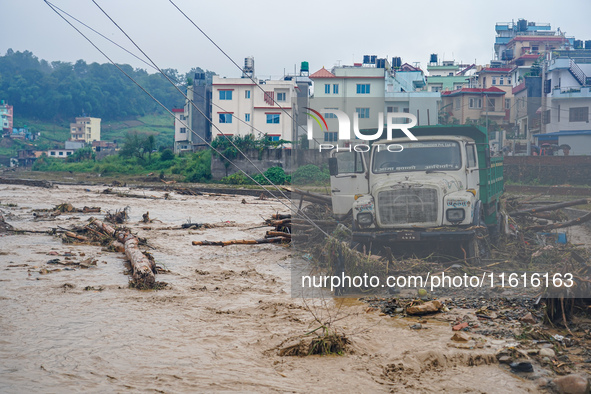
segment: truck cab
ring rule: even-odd
[[[338,217],[352,215],[354,241],[362,242],[383,241],[388,242],[466,240],[473,238],[475,227],[494,226],[498,221],[498,199],[502,191],[502,162],[490,157],[486,131],[476,126],[430,126],[412,128],[419,141],[412,141],[407,138],[375,141],[367,152],[363,149],[333,150],[329,161],[331,173],[331,191],[334,214]]]

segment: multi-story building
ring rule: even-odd
[[[461,88],[456,90],[443,92],[442,94],[441,111],[445,119],[446,123],[456,123],[463,124],[483,120],[485,124],[493,121],[497,123],[501,123],[506,119],[505,103],[504,99],[506,92],[496,87],[490,87],[485,89],[477,88]]]
[[[192,151],[192,143],[190,139],[191,131],[186,127],[188,126],[190,127],[185,110],[185,108],[173,108],[172,111],[174,115],[174,127],[175,131],[174,136],[174,153],[178,154],[184,151]]]
[[[430,125],[438,123],[438,104],[440,97],[439,92],[429,92],[425,90],[427,84],[424,73],[420,68],[406,63],[402,64],[401,58],[395,56],[390,64],[385,58],[365,55],[363,63],[356,63],[352,66],[335,66],[330,71],[323,68],[309,76],[314,81],[314,93],[310,100],[310,107],[318,111],[327,110],[341,110],[348,116],[352,127],[357,116],[358,128],[361,133],[374,134],[381,127],[383,131],[387,122],[386,113],[410,113],[416,116],[418,125]],[[325,111],[323,115],[326,121],[326,128],[314,127],[314,139],[310,147],[315,147],[323,143],[332,143],[338,141],[338,118],[332,113]],[[380,113],[384,115],[380,125]],[[357,138],[351,133],[351,139]],[[340,142],[346,144],[347,140]],[[408,120],[399,119],[403,122]]]
[[[8,134],[12,133],[13,127],[13,106],[9,105],[3,100],[0,100],[0,122],[2,126],[2,134]]]
[[[414,114],[417,118],[417,125],[434,125],[438,123],[438,105],[441,99],[440,92],[426,91],[426,78],[423,71],[418,67],[405,63],[398,67],[394,67],[385,73],[385,104],[384,113],[391,113],[402,112]],[[393,63],[397,62],[395,57]]]
[[[358,118],[358,125],[360,130],[368,130],[377,129],[379,125],[378,120],[379,113],[384,111],[385,101],[385,62],[377,65],[373,62],[356,63],[352,66],[341,66],[335,67],[330,71],[323,68],[309,76],[314,84],[314,93],[310,100],[310,107],[315,110],[332,109],[343,111],[353,123],[356,114]],[[327,124],[327,131],[318,127],[313,129],[313,143],[309,146],[313,148],[325,142],[336,142],[338,138],[338,124],[337,117],[331,113],[324,113]]]
[[[294,108],[296,104],[295,81],[291,80],[259,80],[255,78],[222,78],[214,75],[212,83],[212,120],[214,129],[212,133],[214,138],[221,133],[227,135],[244,136],[252,134],[257,138],[265,136],[275,141],[282,140],[293,141],[295,137],[294,132]]]
[[[430,61],[427,66],[427,70],[428,74],[427,78],[427,90],[431,92],[441,92],[460,89],[461,88],[473,87],[471,84],[471,80],[476,70],[476,66],[473,64],[460,64],[453,61],[445,61],[439,62],[437,53],[430,56]]]
[[[83,117],[77,117],[74,123],[70,123],[70,141],[82,141],[86,143],[91,143],[94,141],[100,141],[101,137],[101,118]]]
[[[553,51],[550,60],[544,64],[544,76],[542,98],[537,115],[541,122],[540,133],[534,135],[537,145],[550,144],[554,146],[567,147],[566,151],[562,150],[562,154],[581,155],[591,155],[591,128],[590,124],[591,100],[591,41],[587,41],[585,49],[579,47],[561,50]]]

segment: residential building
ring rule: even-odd
[[[476,66],[473,64],[460,64],[453,61],[445,61],[439,62],[437,53],[430,56],[430,61],[427,66],[427,70],[428,74],[427,78],[427,90],[431,92],[441,92],[460,89],[461,88],[473,87],[471,84],[471,78],[474,74],[476,70]]]
[[[338,66],[329,71],[323,67],[310,76],[314,84],[314,92],[310,100],[310,108],[319,111],[326,109],[334,109],[342,111],[347,114],[353,127],[355,115],[358,115],[358,125],[360,130],[374,130],[380,126],[378,120],[379,113],[384,111],[385,103],[385,75],[387,63],[384,59],[380,59],[379,65],[373,62],[356,63],[352,66]],[[323,113],[328,129],[313,128],[313,143],[309,144],[311,149],[325,142],[337,142],[338,122],[336,116],[331,113]],[[369,56],[364,56],[364,60],[368,60]]]
[[[74,153],[74,149],[51,149],[47,151],[47,156],[53,158],[62,158],[64,159],[70,156]]]
[[[441,113],[446,123],[455,123],[464,124],[481,120],[485,123],[490,122],[503,123],[506,117],[505,104],[504,99],[506,92],[496,87],[491,87],[487,88],[461,88],[456,90],[443,92],[441,95]]]
[[[294,118],[296,101],[295,80],[259,80],[255,77],[249,78],[222,78],[214,75],[212,83],[212,105],[213,139],[221,133],[227,135],[242,136],[253,135],[257,138],[261,138],[265,135],[271,139],[277,141],[281,139],[291,141],[294,137]]]
[[[190,125],[186,115],[185,108],[173,108],[172,111],[174,115],[174,153],[179,154],[185,151],[193,151],[193,145],[191,141],[191,130],[189,130]]]
[[[0,102],[0,122],[2,126],[2,134],[8,134],[12,133],[13,127],[13,106],[9,105],[2,99]]]
[[[76,117],[75,122],[70,124],[70,141],[81,141],[88,144],[94,141],[100,141],[101,135],[101,118],[83,117]]]
[[[569,52],[558,54],[549,61],[545,74],[545,86],[544,93],[546,97],[543,119],[546,133],[587,130],[591,130],[590,122],[591,98],[591,48],[586,55],[579,50],[580,56],[567,57]]]
[[[414,114],[417,118],[417,126],[438,124],[438,107],[441,97],[440,92],[426,91],[425,88],[427,84],[424,72],[418,67],[405,63],[397,67],[386,71],[385,76],[385,102],[384,113],[406,112]],[[393,63],[397,63],[397,58],[393,58]]]

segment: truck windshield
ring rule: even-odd
[[[410,142],[400,143],[404,149],[399,152],[390,152],[383,146],[375,147],[372,169],[374,173],[404,172],[411,171],[424,171],[431,170],[436,171],[457,170],[461,168],[461,161],[460,146],[458,142],[452,141],[427,141],[425,142]]]

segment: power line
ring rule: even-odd
[[[286,198],[291,201],[284,192],[267,177],[262,170],[258,168],[254,162],[226,135],[212,122],[212,120],[185,95],[155,63],[135,42],[111,17],[110,15],[103,10],[95,0],[91,0],[103,13],[130,41],[150,62],[193,106],[217,131],[221,135],[242,155],[246,158],[249,163],[263,176],[263,178]],[[302,211],[301,213],[306,219],[310,220]],[[258,182],[254,181],[261,186]]]
[[[142,86],[118,65],[89,38],[77,28],[61,14],[56,10],[48,0],[43,1],[59,16],[83,37],[112,64],[145,93],[153,100],[172,116],[175,117],[173,113]],[[262,187],[266,191],[270,193],[276,200],[289,209],[297,212],[294,208],[282,201],[263,185],[258,182],[224,155],[216,149],[202,137],[196,133],[184,122],[180,121],[185,127],[198,137],[214,151],[218,153],[223,158],[233,165],[256,184]],[[310,223],[327,236],[330,236],[313,221],[309,218],[305,217]],[[278,187],[271,183],[276,188]],[[290,201],[292,199],[286,198]]]
[[[158,71],[158,69],[153,65],[138,56],[125,48],[121,45],[114,41],[82,21],[78,19],[69,13],[51,3],[56,9],[57,9],[66,15],[82,25],[118,47],[142,62],[154,70]],[[267,134],[246,122],[239,117],[233,114],[230,115],[240,122],[248,126],[259,133],[260,136]],[[224,108],[216,104],[212,103],[212,105],[221,110],[227,112]],[[197,96],[205,99],[206,97],[194,91]]]
[[[213,39],[202,29],[184,12],[177,6],[173,0],[169,0],[170,3],[197,29],[228,59],[245,75],[265,94],[267,94],[262,87],[257,82],[254,78],[249,75],[245,73],[244,69],[239,66]],[[273,97],[269,97],[273,102],[276,105],[290,118],[291,118],[296,127],[301,127],[306,133],[307,131],[303,127],[298,125],[296,121],[291,114],[288,113]],[[313,139],[316,143],[321,144],[314,137]],[[296,134],[297,137],[297,131]]]
[[[167,112],[175,118],[174,114],[159,101],[118,65],[91,40],[55,9],[53,8],[51,3],[47,0],[44,0],[47,5],[63,19],[83,37],[117,68],[128,78]],[[330,236],[325,231],[320,228],[317,224],[298,209],[298,211],[283,202],[268,189],[257,181],[215,148],[207,141],[193,130],[185,123],[179,120],[185,127],[198,137],[214,151],[218,153],[223,158],[233,165],[256,184],[260,186],[279,202],[294,212],[301,212],[302,216],[325,235]],[[291,202],[291,199],[287,196],[263,174],[263,177],[273,186],[283,194],[283,196]],[[210,123],[212,122],[200,111]],[[166,75],[164,76],[172,83]],[[256,169],[262,173],[258,168]]]

